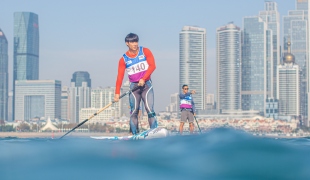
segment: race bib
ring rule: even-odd
[[[180,102],[181,106],[183,104],[187,105],[191,105],[191,101],[186,100],[182,99]]]
[[[143,61],[141,62],[140,62],[131,66],[126,69],[126,70],[129,76],[130,75],[131,75],[139,73],[147,70],[149,66],[147,62],[148,61]]]

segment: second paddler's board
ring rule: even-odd
[[[91,136],[91,138],[99,140],[131,140],[148,139],[161,138],[166,137],[170,134],[169,133],[167,129],[161,127],[157,127],[159,128],[156,128],[144,131],[136,135],[128,136],[116,136],[112,137],[106,136]]]

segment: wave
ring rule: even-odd
[[[202,135],[174,136],[160,139],[131,141],[103,141],[86,138],[76,138],[68,137],[60,140],[44,139],[0,139],[0,175],[6,179],[42,179],[46,180],[53,179],[310,179],[310,160],[309,156],[310,140],[306,138],[288,139],[276,139],[256,137],[244,132],[231,129],[220,128],[212,130]]]

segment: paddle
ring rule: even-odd
[[[201,133],[202,133],[200,127],[196,118],[196,116],[194,116],[195,119],[199,130],[200,132]]]
[[[92,115],[87,119],[86,119],[80,123],[75,127],[59,138],[60,139],[61,139],[65,136],[73,131],[77,128],[84,124],[85,123],[89,120],[91,119],[106,109],[113,104],[117,102],[113,101],[109,103],[109,104],[102,108]],[[142,86],[137,86],[131,90],[128,91],[121,95],[119,98],[120,99],[125,96],[136,90],[140,88]]]

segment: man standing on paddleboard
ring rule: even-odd
[[[195,94],[196,92],[197,91],[193,90],[189,93],[189,90],[188,85],[183,85],[182,87],[182,91],[179,95],[180,101],[181,119],[179,130],[179,131],[182,136],[184,123],[188,120],[189,124],[190,132],[192,134],[194,130],[194,117],[196,114],[195,104],[193,99],[192,94]]]
[[[129,49],[124,55],[120,58],[118,68],[118,74],[116,82],[116,86],[114,100],[115,102],[119,101],[120,94],[120,90],[122,83],[125,71],[125,69],[129,77],[130,85],[130,90],[138,86],[139,86],[139,89],[132,92],[129,96],[129,100],[131,112],[130,121],[130,128],[133,135],[139,133],[138,119],[139,107],[141,99],[143,100],[146,110],[148,114],[148,121],[151,129],[156,128],[157,126],[157,121],[155,117],[155,113],[153,108],[154,104],[154,95],[152,83],[151,79],[151,75],[156,68],[155,60],[153,55],[151,51],[147,48],[138,45],[139,38],[135,33],[130,33],[125,37],[125,42]]]

